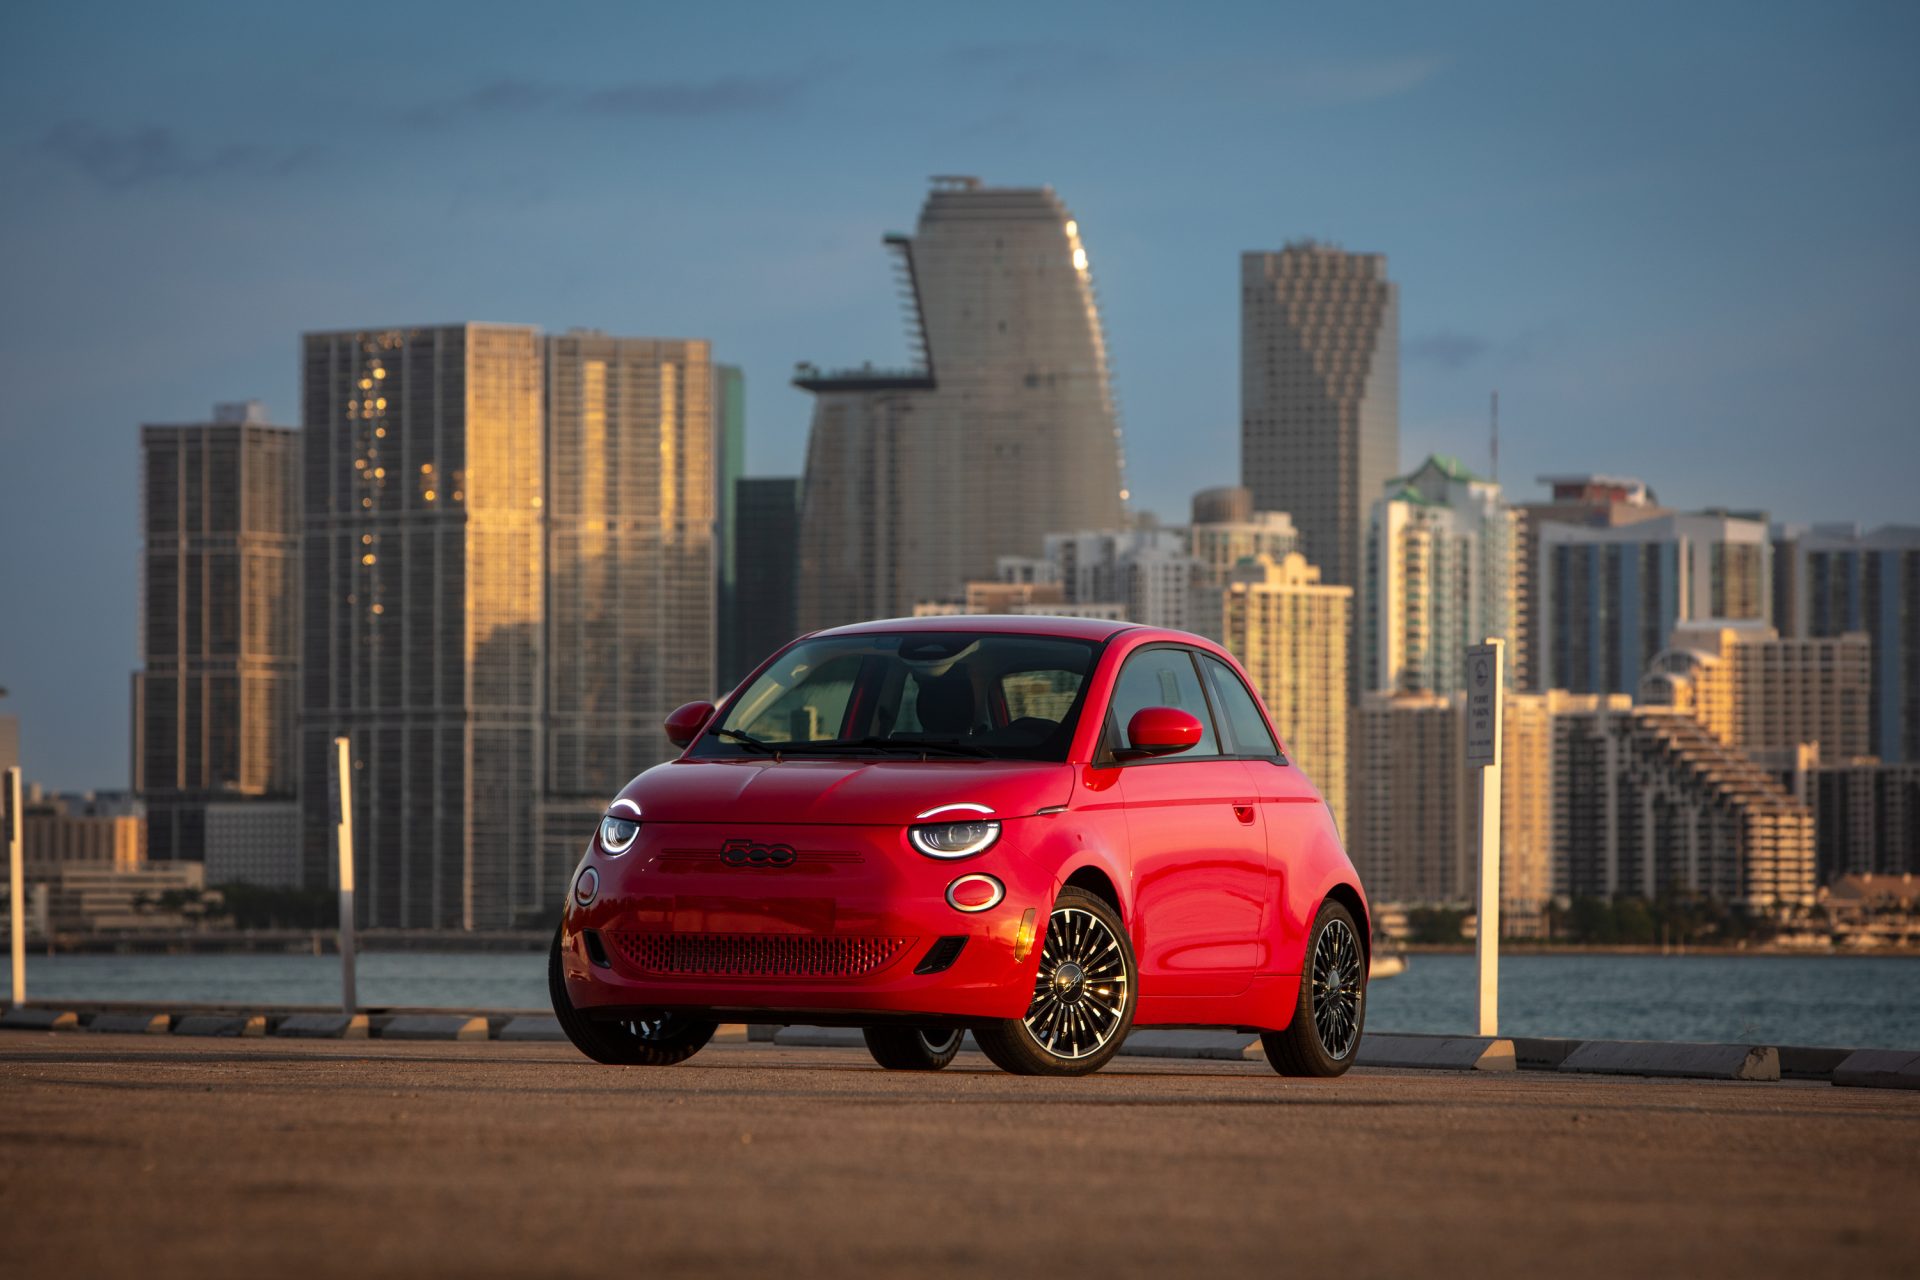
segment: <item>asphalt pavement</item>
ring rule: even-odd
[[[562,1045],[233,1040],[0,1032],[0,1257],[9,1276],[569,1275],[620,1276],[1164,1275],[1383,1276],[1909,1275],[1920,1250],[1920,1094],[1823,1086],[1563,1076],[1356,1070],[1338,1081],[1284,1081],[1260,1063],[1124,1060],[1089,1079],[1041,1080],[1007,1077],[970,1051],[942,1074],[882,1073],[860,1051],[723,1043],[672,1069],[597,1067]]]

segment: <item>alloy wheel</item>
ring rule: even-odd
[[[1314,1023],[1322,1048],[1336,1061],[1343,1060],[1353,1052],[1357,1038],[1364,977],[1360,949],[1353,930],[1344,920],[1336,918],[1328,922],[1321,932],[1314,953],[1311,972]]]
[[[1062,1059],[1080,1059],[1101,1051],[1123,1024],[1130,994],[1126,962],[1118,940],[1103,920],[1084,908],[1069,906],[1056,909],[1050,916],[1033,998],[1023,1022],[1036,1042],[1048,1052]]]

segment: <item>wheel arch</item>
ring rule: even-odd
[[[1127,904],[1114,880],[1107,870],[1097,863],[1088,862],[1071,871],[1062,882],[1062,887],[1074,887],[1090,893],[1106,902],[1120,917],[1123,923],[1130,926],[1131,918]]]
[[[1359,928],[1363,955],[1371,962],[1371,925],[1365,902],[1357,888],[1344,882],[1335,882],[1325,893],[1324,900],[1337,901],[1350,912]]]

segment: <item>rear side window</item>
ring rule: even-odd
[[[1194,715],[1202,725],[1203,735],[1198,745],[1169,759],[1183,760],[1220,754],[1208,706],[1189,652],[1179,648],[1156,648],[1134,653],[1122,669],[1112,699],[1113,731],[1118,742],[1124,745],[1127,725],[1135,713],[1148,707],[1174,707]]]
[[[1209,677],[1216,704],[1221,712],[1236,755],[1277,758],[1280,751],[1252,695],[1238,675],[1226,664],[1209,654],[1202,654],[1200,660]]]

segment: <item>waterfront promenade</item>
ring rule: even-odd
[[[1286,1082],[1259,1063],[1127,1060],[1078,1082],[1014,1079],[971,1052],[938,1076],[881,1073],[861,1051],[717,1043],[681,1068],[595,1067],[564,1045],[305,1041],[0,1032],[0,1204],[8,1274],[608,1275],[1219,1274],[1307,1270],[1332,1275],[1899,1275],[1919,1256],[1920,1094],[1791,1082],[1764,1085],[1583,1076],[1358,1070],[1335,1082]]]

